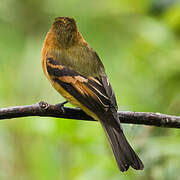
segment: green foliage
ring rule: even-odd
[[[71,16],[76,19],[80,31],[85,38],[98,53],[102,60],[117,97],[118,104],[120,110],[144,111],[166,113],[180,115],[180,35],[180,3],[176,1],[151,1],[143,0],[131,1],[123,0],[105,1],[101,0],[97,1],[71,0],[67,1],[51,0],[1,0],[0,5],[0,103],[1,108],[16,105],[31,104],[42,100],[55,104],[63,101],[62,97],[55,91],[42,73],[41,62],[41,49],[44,38],[55,16]],[[102,129],[97,122],[87,122],[49,118],[31,117],[11,120],[1,121],[0,126],[0,179],[6,180],[27,179],[48,180],[52,179],[79,180],[101,179],[106,180],[127,179],[142,180],[147,179],[170,180],[179,178],[180,160],[180,146],[179,141],[180,135],[178,130],[130,125],[124,125],[125,132],[129,140],[145,164],[145,171],[136,171],[131,169],[126,173],[121,173],[118,169]]]

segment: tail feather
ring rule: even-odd
[[[111,122],[113,121],[113,125],[104,121],[100,121],[104,129],[109,140],[111,146],[117,163],[119,168],[122,172],[128,170],[130,166],[137,170],[141,170],[145,167],[144,166],[142,162],[131,147],[128,142],[118,122],[114,120],[111,121]]]

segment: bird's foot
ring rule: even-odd
[[[65,101],[65,102],[54,105],[61,109],[62,112],[65,113],[64,106],[64,105],[68,103],[68,101]]]

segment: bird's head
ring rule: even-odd
[[[78,36],[77,35],[77,31],[78,32],[75,20],[73,18],[65,17],[57,17],[53,23],[52,28],[53,32],[55,33],[58,39],[62,42],[63,42],[67,43],[72,41],[74,37]]]
[[[56,18],[55,19],[55,20],[53,24],[53,27],[58,31],[59,29],[60,33],[62,31],[68,32],[75,31],[77,29],[75,20],[73,18],[65,17],[58,17]]]

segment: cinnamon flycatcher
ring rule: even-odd
[[[144,168],[143,164],[129,144],[123,132],[120,121],[117,114],[117,105],[116,98],[106,74],[104,67],[98,55],[88,44],[78,30],[74,19],[67,17],[57,17],[53,23],[45,39],[42,51],[42,66],[45,74],[55,89],[70,103],[81,108],[85,112],[96,120],[100,122],[107,136],[119,168],[122,171],[127,171],[130,166],[137,170],[141,170]]]

